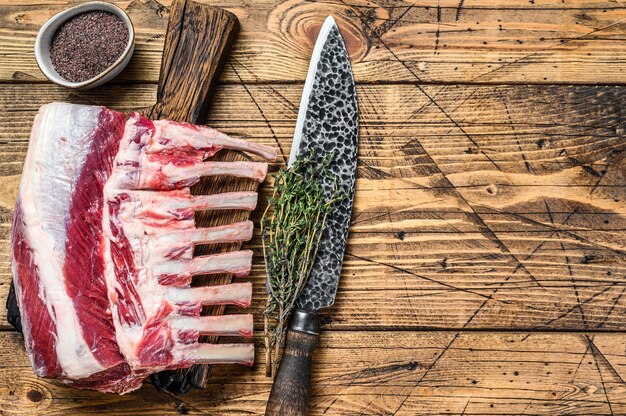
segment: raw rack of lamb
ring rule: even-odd
[[[12,233],[12,268],[26,347],[37,376],[57,379],[76,387],[124,394],[138,388],[146,376],[162,370],[188,367],[195,363],[233,363],[252,364],[254,356],[253,344],[199,344],[199,335],[252,336],[252,315],[199,316],[203,305],[225,304],[250,305],[251,283],[204,287],[189,287],[195,274],[227,273],[244,277],[251,269],[252,251],[242,251],[194,257],[194,244],[237,242],[251,239],[253,226],[250,221],[212,228],[195,228],[194,212],[199,210],[254,209],[257,201],[256,192],[240,192],[192,197],[189,188],[203,176],[228,175],[263,181],[267,172],[267,163],[204,161],[222,148],[240,150],[273,160],[277,157],[273,148],[231,138],[211,128],[163,120],[152,121],[134,112],[127,121],[124,114],[102,107],[55,103],[43,106],[35,118],[15,209]]]

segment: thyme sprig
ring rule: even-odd
[[[311,271],[332,205],[342,197],[337,190],[337,178],[328,171],[334,155],[328,155],[320,164],[314,163],[314,155],[306,157],[297,159],[289,169],[281,169],[275,176],[274,194],[268,200],[268,206],[261,221],[261,232],[267,275],[268,298],[264,315],[264,329],[266,353],[266,375],[274,377],[285,338],[285,326]],[[326,198],[319,178],[330,179],[335,185],[330,198]]]

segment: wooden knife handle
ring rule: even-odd
[[[307,416],[311,388],[311,369],[313,352],[317,344],[319,336],[319,318],[317,313],[300,310],[295,310],[286,337],[284,354],[271,391],[265,415],[270,416]]]
[[[204,123],[207,116],[212,95],[227,57],[227,53],[238,31],[239,26],[237,16],[225,10],[189,0],[179,0],[171,7],[157,92],[157,101],[149,116],[155,119],[165,118],[177,121],[195,123]]]

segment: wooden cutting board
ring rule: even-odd
[[[171,6],[157,93],[157,102],[147,114],[154,119],[166,119],[201,124],[206,120],[212,96],[227,57],[228,52],[238,30],[238,21],[235,15],[225,10],[189,0],[180,0]],[[194,365],[190,369],[162,372],[151,377],[156,386],[175,393],[185,393],[190,387],[204,388],[209,371],[209,365]],[[211,194],[234,191],[255,191],[259,184],[252,180],[230,177],[213,177],[204,179],[191,189],[193,194]],[[249,211],[198,212],[196,219],[197,227],[210,227],[242,221],[250,217]],[[203,255],[236,250],[241,247],[241,242],[217,245],[196,247],[195,255]],[[233,275],[221,274],[194,278],[194,285],[216,285],[230,283]],[[247,157],[235,151],[224,150],[215,155],[211,160],[230,161],[243,160]],[[225,305],[206,307],[203,314],[218,315],[225,313]],[[216,342],[218,337],[204,337],[203,342]]]
[[[205,121],[209,110],[211,98],[239,26],[237,17],[228,11],[190,0],[179,0],[171,7],[158,85],[156,105],[142,112],[153,119],[164,119],[201,124]],[[192,387],[204,389],[209,371],[209,365],[194,365],[190,369],[167,371],[153,375],[152,380],[157,387],[176,394],[188,391]],[[213,177],[204,179],[192,188],[192,194],[212,194],[236,191],[256,191],[259,185],[254,180],[231,177]],[[246,211],[231,210],[216,212],[197,212],[196,223],[198,227],[208,227],[228,224],[247,220],[251,214]],[[236,250],[241,247],[241,242],[197,247],[195,255],[203,255]],[[232,282],[232,275],[220,274],[194,278],[194,286],[226,284]],[[19,328],[19,314],[12,287],[7,306],[10,323]],[[238,152],[225,150],[215,155],[211,160],[228,161],[244,160],[248,157]],[[202,314],[219,315],[224,313],[225,305],[206,307]],[[203,342],[216,342],[218,337],[203,337]]]

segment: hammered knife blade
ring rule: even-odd
[[[303,92],[293,140],[289,162],[290,167],[297,157],[311,157],[315,164],[320,165],[330,153],[333,158],[328,171],[338,179],[336,183],[327,177],[312,178],[321,181],[327,200],[336,192],[347,196],[334,203],[321,239],[314,264],[305,286],[297,302],[298,308],[293,312],[287,333],[284,355],[273,386],[265,415],[306,415],[310,393],[312,355],[319,336],[320,323],[317,311],[334,304],[342,266],[351,215],[356,176],[358,141],[358,109],[355,85],[347,49],[334,18],[329,16],[321,28],[313,52]]]

